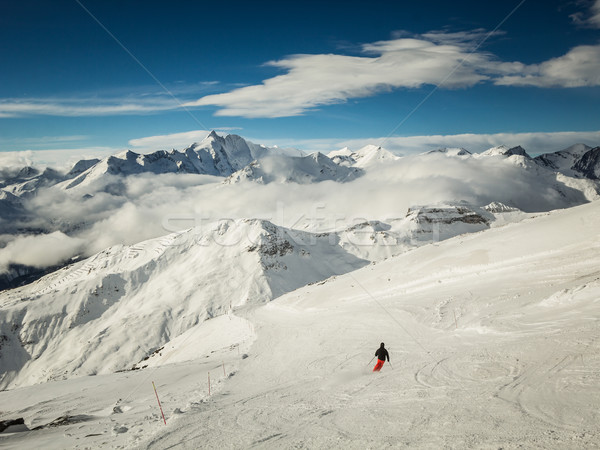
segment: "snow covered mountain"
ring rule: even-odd
[[[463,149],[443,149],[425,154],[399,158],[379,146],[366,146],[355,152],[347,148],[329,153],[330,158],[318,152],[307,156],[293,156],[296,152],[253,144],[236,135],[220,136],[212,132],[204,140],[181,151],[158,151],[147,155],[127,151],[101,160],[81,160],[65,175],[48,168],[43,172],[32,167],[2,173],[0,207],[0,260],[3,272],[11,263],[20,264],[14,254],[2,248],[10,241],[26,242],[17,248],[37,252],[37,238],[58,231],[75,240],[82,239],[87,244],[70,246],[73,253],[65,257],[86,257],[105,247],[120,243],[126,245],[165,234],[164,217],[186,216],[193,222],[197,215],[209,215],[211,220],[227,217],[275,217],[279,198],[291,214],[308,215],[318,201],[328,207],[326,221],[336,214],[394,225],[385,218],[401,215],[413,204],[430,205],[440,203],[456,204],[463,199],[476,206],[497,202],[527,212],[537,212],[574,206],[600,198],[598,158],[593,148],[582,146],[566,149],[574,168],[557,170],[542,162],[563,160],[561,155],[532,159],[522,147],[498,147],[478,155],[471,155]],[[23,279],[25,268],[19,266],[19,273],[5,274],[4,280]],[[363,215],[355,203],[379,209],[374,213]],[[314,232],[340,230],[336,227],[308,228]],[[341,184],[318,186],[323,181],[333,181]],[[338,225],[346,228],[352,224],[349,220]],[[56,258],[48,267],[63,263]],[[303,185],[302,192],[296,190],[295,184]],[[132,224],[129,228],[121,226],[120,222]],[[239,183],[243,181],[254,181],[253,185]],[[32,273],[43,273],[36,268]]]
[[[364,173],[361,169],[339,165],[321,153],[317,152],[306,156],[300,157],[270,156],[251,163],[233,174],[227,179],[225,183],[237,183],[243,181],[252,181],[264,184],[273,182],[306,184],[327,181],[346,182],[354,179]]]
[[[440,204],[429,206],[415,206],[410,208],[404,217],[385,222],[379,221],[367,221],[358,223],[337,232],[340,239],[340,245],[349,252],[360,258],[376,262],[395,256],[426,244],[435,243],[463,234],[478,232],[488,229],[499,217],[503,222],[507,219],[502,217],[504,211],[496,211],[496,216],[482,208],[475,207],[464,203],[456,204]]]
[[[17,176],[0,182],[0,189],[19,197],[26,197],[34,195],[38,189],[52,186],[64,180],[66,176],[51,168],[47,168],[42,172],[33,167],[24,167]]]
[[[112,247],[86,260],[58,271],[22,288],[0,294],[0,389],[83,375],[113,372],[129,368],[161,346],[202,322],[244,305],[263,303],[304,285],[356,269],[369,263],[350,254],[337,244],[335,236],[313,234],[285,229],[261,220],[241,220],[213,224],[205,230],[195,229],[130,246]]]
[[[385,163],[398,160],[398,157],[382,147],[374,145],[367,145],[356,151],[351,151],[347,146],[340,150],[330,152],[326,155],[333,160],[337,164],[345,166],[350,166],[358,168],[365,168],[382,163]]]
[[[520,146],[509,148],[506,146],[503,145],[491,148],[477,155],[481,157],[494,156],[503,156],[507,157],[514,156],[522,156],[531,159],[531,158],[524,149]]]
[[[549,153],[538,156],[534,159],[538,164],[551,170],[560,172],[567,175],[572,176],[574,175],[573,166],[580,160],[583,155],[592,148],[584,144],[575,144],[575,145],[554,153]]]
[[[223,138],[213,131],[202,142],[193,144],[181,152],[177,150],[172,150],[168,152],[163,150],[148,154],[140,154],[130,151],[123,152],[104,159],[92,165],[72,180],[64,184],[64,189],[70,189],[76,186],[88,185],[107,174],[126,176],[148,172],[156,174],[173,173],[182,173],[205,174],[219,176],[228,176],[246,166],[254,159],[247,142],[239,136],[230,134]],[[76,165],[72,172],[78,170]]]

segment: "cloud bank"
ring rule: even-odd
[[[495,146],[504,145],[511,147],[520,145],[532,155],[562,150],[576,143],[584,143],[593,147],[600,145],[600,131],[578,132],[566,131],[561,132],[496,133],[486,134],[473,134],[437,135],[374,137],[353,139],[332,138],[328,139],[290,139],[271,142],[259,139],[258,142],[263,142],[269,145],[280,145],[296,147],[306,151],[320,151],[324,153],[346,147],[357,150],[369,144],[381,146],[398,155],[408,155],[421,153],[440,148],[464,148],[473,153],[478,153]]]
[[[55,265],[61,263],[78,254],[81,250],[85,248],[85,241],[79,238],[70,237],[59,231],[50,234],[22,236],[14,237],[4,248],[0,249],[0,273],[6,270],[9,264],[19,264],[39,268],[43,268]]]

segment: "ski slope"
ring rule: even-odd
[[[146,369],[53,382],[0,393],[2,419],[23,417],[29,429],[67,415],[82,421],[35,431],[19,431],[0,433],[0,446],[26,448],[325,448],[590,448],[599,447],[600,397],[600,235],[596,226],[600,218],[600,203],[596,202],[570,209],[544,213],[530,219],[428,245],[378,263],[292,291],[261,307],[244,305],[229,314],[213,319],[169,344],[147,360]],[[381,373],[373,374],[369,361],[382,340],[390,352],[392,365],[386,364]],[[168,423],[163,423],[150,382],[155,380]],[[213,384],[210,397],[207,384],[209,371]]]

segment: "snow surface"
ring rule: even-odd
[[[0,433],[0,445],[15,448],[369,448],[594,448],[600,446],[600,330],[600,237],[597,226],[600,216],[599,201],[578,207],[546,213],[515,223],[449,239],[297,289],[266,304],[241,305],[216,318],[190,328],[140,364],[143,369],[56,381],[0,392],[1,420],[23,417],[28,428],[55,423],[36,431]],[[371,373],[373,352],[383,340],[392,357],[380,373]],[[149,293],[159,302],[178,288],[164,279],[165,291]],[[163,423],[151,382],[155,382],[168,424]],[[60,352],[75,357],[80,348],[74,343]],[[151,332],[155,323],[148,316],[144,333]],[[190,277],[197,267],[195,259],[188,264]],[[208,395],[208,372],[212,385]],[[139,331],[131,339],[143,338]]]

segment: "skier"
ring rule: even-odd
[[[382,342],[379,349],[375,352],[375,356],[377,356],[378,360],[374,368],[373,367],[373,372],[377,371],[377,372],[381,370],[386,359],[387,358],[388,363],[389,361],[389,354],[387,350],[386,350],[383,342]]]

